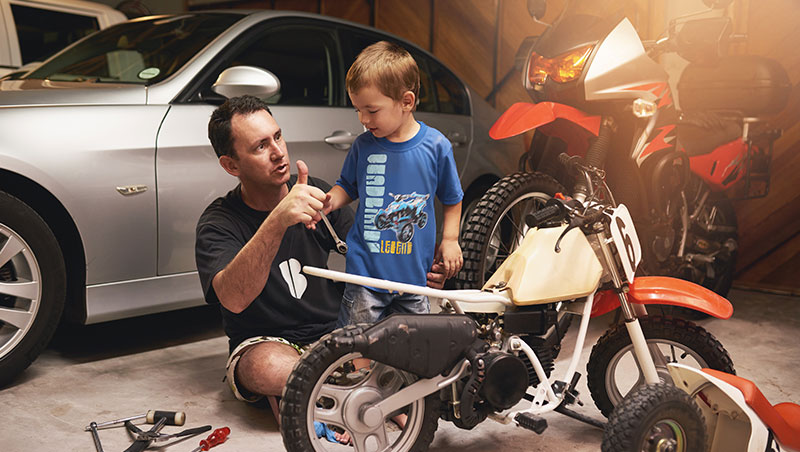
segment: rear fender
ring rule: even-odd
[[[734,311],[730,301],[710,290],[691,282],[675,278],[659,276],[637,277],[630,286],[628,300],[632,303],[644,305],[653,304],[669,305],[689,308],[722,319],[729,319]],[[598,293],[595,299],[591,315],[593,317],[605,314],[619,307],[619,301],[615,293],[609,289]]]

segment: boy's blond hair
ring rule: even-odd
[[[404,48],[397,44],[385,41],[379,41],[363,49],[347,72],[346,79],[346,88],[348,92],[355,92],[364,87],[373,85],[384,95],[400,102],[405,91],[411,91],[418,100],[420,83],[419,70],[416,62],[413,58]]]

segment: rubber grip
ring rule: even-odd
[[[526,216],[525,220],[529,227],[537,227],[541,224],[554,218],[560,215],[562,210],[560,206],[551,204],[544,207]]]
[[[186,418],[184,412],[180,411],[175,412],[171,411],[149,410],[146,416],[146,422],[150,424],[155,424],[159,418],[166,418],[167,420],[166,424],[180,426],[184,425]]]

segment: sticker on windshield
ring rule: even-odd
[[[151,79],[159,75],[160,71],[158,68],[154,67],[150,67],[150,68],[143,69],[143,70],[139,72],[138,76],[140,79],[147,80]]]

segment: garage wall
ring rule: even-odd
[[[530,100],[521,85],[521,74],[513,69],[514,57],[519,45],[526,36],[539,34],[545,28],[527,15],[526,0],[284,0],[239,1],[187,0],[187,9],[201,9],[209,7],[231,7],[299,10],[324,14],[376,27],[398,35],[428,49],[464,79],[483,97],[495,91],[491,100],[500,112],[515,102]],[[796,0],[735,0],[730,10],[735,22],[735,32],[749,34],[748,43],[737,45],[736,52],[764,55],[778,59],[784,64],[794,85],[789,107],[771,123],[784,129],[783,137],[776,142],[773,164],[772,189],[768,197],[735,203],[740,227],[740,252],[737,270],[737,285],[781,290],[800,294],[800,210],[800,61],[800,55],[792,44],[800,43],[800,6]],[[644,39],[654,39],[662,31],[667,20],[668,1],[682,1],[690,8],[703,6],[699,0],[605,0],[598,3],[598,13],[621,10],[630,18]],[[563,7],[565,0],[550,0],[544,22],[553,22]]]

